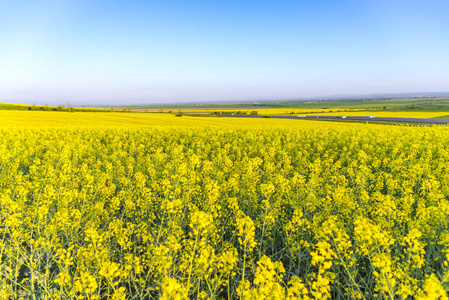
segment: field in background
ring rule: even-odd
[[[420,111],[388,111],[380,110],[378,111],[361,111],[339,112],[328,112],[318,114],[321,116],[368,116],[372,115],[376,117],[388,117],[395,118],[393,117],[404,118],[439,118],[447,116],[449,119],[449,112]]]
[[[433,118],[443,118],[449,115],[449,99],[393,99],[395,100],[337,101],[320,101],[296,102],[237,103],[210,104],[184,105],[148,106],[133,106],[109,108],[109,110],[170,113],[176,113],[208,115],[245,114],[272,115],[308,115],[321,114],[341,116],[352,116],[377,115],[381,117]]]
[[[162,106],[152,105],[148,105],[132,106],[88,108],[80,107],[74,107],[38,105],[24,105],[4,103],[0,103],[0,110],[42,111],[61,112],[108,112],[113,114],[120,113],[154,113],[175,114],[180,113],[184,114],[211,115],[217,116],[218,115],[238,114],[279,115],[313,115],[317,114],[333,116],[359,116],[374,115],[380,117],[428,118],[449,118],[449,99],[437,98],[439,99],[405,99],[383,100],[368,100],[328,101],[288,102],[233,103],[185,105],[166,105]]]
[[[440,108],[449,111],[449,99],[445,98],[427,98],[425,99],[400,99],[378,100],[341,100],[329,101],[322,100],[306,101],[298,102],[300,101],[291,102],[287,101],[283,102],[255,102],[233,103],[216,103],[194,104],[153,105],[116,106],[115,109],[138,109],[159,110],[161,109],[166,111],[170,110],[175,111],[179,109],[206,110],[219,110],[223,109],[240,110],[267,109],[277,108],[290,110],[295,109],[374,109],[372,108],[381,109],[386,108],[391,109],[400,107],[405,108],[405,107],[416,108],[420,107],[430,109]]]

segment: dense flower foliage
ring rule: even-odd
[[[234,298],[257,299],[396,298],[447,299],[449,272],[449,130],[445,127],[371,126],[315,125],[292,128],[181,127],[23,128],[0,129],[0,299],[19,298],[86,299],[141,299]]]

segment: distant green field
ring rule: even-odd
[[[150,110],[175,111],[179,109],[205,110],[206,109],[214,110],[231,109],[260,109],[275,108],[298,109],[326,109],[331,108],[354,109],[395,109],[412,110],[449,111],[449,98],[435,98],[427,99],[403,99],[381,100],[367,100],[325,101],[284,102],[265,102],[231,103],[216,103],[167,105],[147,105],[125,106],[114,106],[113,109],[120,110],[126,109],[141,110]],[[109,107],[103,107],[106,109],[112,109]]]
[[[236,103],[213,103],[169,105],[146,105],[124,106],[110,106],[91,108],[72,107],[70,111],[114,111],[118,112],[141,111],[171,112],[175,113],[179,110],[189,110],[189,112],[201,111],[201,113],[226,111],[232,110],[237,111],[242,110],[257,110],[261,114],[291,114],[295,109],[298,110],[349,110],[355,109],[359,110],[376,111],[380,110],[385,111],[436,112],[449,112],[449,98],[427,98],[423,99],[401,99],[379,100],[355,100],[323,101],[283,102],[258,102]],[[0,110],[25,110],[48,111],[68,111],[67,107],[61,106],[33,105],[4,103],[0,103]],[[275,111],[267,113],[266,110],[275,109]],[[300,111],[299,113],[305,113]]]

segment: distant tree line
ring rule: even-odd
[[[258,112],[255,110],[249,112],[247,111],[214,111],[213,114],[220,115],[248,115],[246,114],[254,115],[258,115]]]

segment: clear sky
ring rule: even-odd
[[[326,95],[395,92],[422,92],[449,91],[449,0],[307,0],[303,1],[261,0],[158,1],[72,0],[0,0],[0,102],[64,104],[68,99],[75,104],[121,104],[301,98]]]

